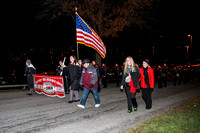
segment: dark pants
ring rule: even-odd
[[[32,75],[28,75],[27,78],[27,79],[29,90],[34,88],[34,77]]]
[[[101,90],[101,83],[100,85],[101,80],[100,82],[101,78],[99,76],[98,78],[98,92],[102,91]]]
[[[128,110],[132,111],[132,107],[137,108],[138,105],[135,97],[136,95],[136,93],[132,93],[130,92],[130,88],[128,85],[125,89],[126,93],[128,106]]]
[[[103,77],[102,80],[104,88],[107,88],[107,77]]]
[[[151,96],[152,92],[152,88],[141,88],[142,92],[142,97],[145,102],[146,105],[146,109],[151,109],[152,105],[152,100]]]
[[[119,87],[119,81],[120,83],[119,77],[120,76],[116,75],[115,76],[117,87]]]
[[[162,88],[163,87],[162,82],[162,78],[158,78],[158,88]]]
[[[65,77],[63,77],[64,85],[65,94],[68,94],[69,92],[68,79]]]
[[[164,87],[167,87],[167,77],[165,77],[167,76],[163,77],[163,81]]]

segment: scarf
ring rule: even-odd
[[[31,64],[27,67],[31,67],[35,69],[36,71],[36,68]]]
[[[129,73],[131,77],[131,81],[128,83],[130,87],[130,91],[131,93],[135,93],[137,88],[138,88],[139,82],[139,78],[140,76],[139,71],[137,72],[135,67],[135,72],[132,72],[131,66],[128,66],[127,72]]]
[[[147,88],[149,88],[149,76],[147,71],[148,69],[148,67],[145,68],[143,67],[145,79],[145,83],[147,84]]]

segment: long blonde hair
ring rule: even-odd
[[[128,56],[125,60],[124,73],[124,74],[129,72],[128,71],[127,69],[128,69],[127,59],[130,59],[131,63],[131,71],[134,72],[135,68],[135,63],[132,57],[130,56]]]

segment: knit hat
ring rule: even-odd
[[[29,59],[27,59],[26,64],[27,62],[29,66],[31,64],[31,60]]]
[[[90,63],[90,60],[88,59],[84,59],[82,63],[82,64],[89,63]]]

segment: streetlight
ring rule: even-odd
[[[192,53],[192,36],[193,35],[189,34],[186,36],[191,38],[190,39],[191,51]]]
[[[185,46],[187,49],[187,60],[188,58],[188,50],[190,46]]]

